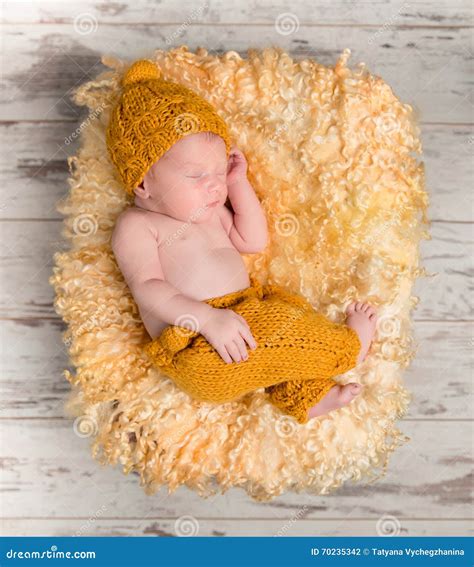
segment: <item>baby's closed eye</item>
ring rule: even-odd
[[[192,178],[196,179],[204,176],[205,175],[209,175],[206,173],[195,173],[197,174],[187,175],[185,176],[188,178]],[[217,175],[221,176],[225,176],[227,175],[227,171],[222,171],[224,172],[218,172]]]

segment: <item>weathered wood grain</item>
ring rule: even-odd
[[[70,100],[71,91],[80,84],[93,78],[106,69],[100,61],[103,54],[118,56],[127,60],[151,56],[156,48],[166,49],[184,44],[193,50],[200,46],[217,55],[233,49],[245,57],[248,49],[275,46],[284,48],[296,58],[313,58],[326,65],[333,65],[346,47],[353,49],[349,64],[354,67],[361,61],[365,62],[372,73],[380,76],[389,84],[400,99],[414,106],[423,122],[473,123],[473,93],[468,77],[472,72],[472,49],[470,45],[471,30],[465,28],[433,29],[349,26],[337,33],[331,25],[315,28],[302,26],[292,33],[285,35],[278,33],[274,25],[262,25],[252,30],[233,24],[223,26],[193,25],[185,28],[182,35],[175,35],[180,27],[172,23],[148,26],[140,24],[126,27],[103,24],[87,34],[79,33],[71,24],[3,25],[4,50],[8,53],[15,53],[15,57],[5,57],[3,61],[3,78],[4,88],[0,100],[2,104],[0,120],[46,120],[62,118],[77,118],[79,111]]]
[[[1,421],[2,535],[176,535],[176,519],[191,514],[198,522],[200,535],[222,536],[243,535],[378,535],[377,522],[386,514],[395,516],[401,535],[472,535],[469,504],[471,499],[472,414],[472,322],[472,292],[468,278],[472,271],[472,164],[474,101],[472,90],[472,6],[470,0],[412,2],[367,0],[362,3],[305,0],[289,5],[255,0],[233,3],[222,0],[201,3],[174,0],[127,2],[84,0],[80,2],[6,2],[2,4],[2,90],[0,95],[1,175],[0,211],[2,295],[1,306],[2,367],[0,417]],[[419,280],[414,291],[422,300],[414,315],[415,338],[420,342],[419,353],[406,373],[406,381],[415,398],[401,427],[414,440],[393,455],[387,477],[373,486],[347,486],[333,495],[323,497],[288,494],[267,505],[255,504],[237,489],[205,501],[186,489],[145,497],[135,474],[125,478],[117,468],[101,468],[90,458],[86,440],[74,437],[71,420],[59,417],[70,386],[60,373],[68,364],[60,334],[66,327],[52,309],[53,293],[48,283],[54,251],[63,246],[54,203],[66,193],[67,156],[74,153],[74,145],[66,146],[64,140],[84,119],[84,110],[73,105],[69,97],[72,89],[105,69],[99,60],[104,53],[131,60],[182,44],[206,47],[215,54],[234,49],[245,57],[248,47],[281,46],[296,58],[311,57],[332,66],[344,48],[352,48],[351,67],[364,60],[372,73],[382,76],[402,100],[413,105],[421,121],[428,190],[430,194],[433,240],[421,243],[427,270],[441,272],[436,278]],[[287,11],[280,27],[275,26],[278,16]]]
[[[252,518],[228,519],[201,518],[197,519],[189,512],[175,518],[127,518],[107,519],[99,511],[99,516],[80,518],[52,518],[0,519],[0,530],[4,536],[35,536],[136,537],[177,537],[183,533],[191,537],[241,537],[245,536],[306,537],[330,537],[359,536],[376,537],[381,535],[381,526],[386,525],[388,529],[394,529],[394,535],[415,537],[470,536],[474,533],[469,520],[449,520],[428,518],[416,519],[398,518],[382,518],[364,519],[354,518],[342,519],[306,520],[297,512],[284,521],[268,519],[261,520]],[[187,522],[192,531],[186,532],[179,527]],[[326,541],[327,545],[331,547],[331,541]]]
[[[474,257],[473,238],[473,223],[457,223],[441,222],[432,224],[432,240],[423,240],[420,246],[423,264],[433,276],[417,280],[414,287],[414,294],[421,298],[421,302],[414,315],[414,319],[432,319],[450,321],[468,320],[473,321],[473,306],[472,302],[473,292],[472,281],[473,267],[472,258]],[[462,267],[460,263],[461,257],[466,260]]]
[[[58,319],[20,319],[0,321],[0,334],[3,344],[8,345],[2,357],[2,378],[0,382],[0,418],[58,418],[64,415],[63,408],[71,386],[62,375],[64,369],[75,370],[69,364],[66,346],[63,344],[61,335],[67,326]],[[472,323],[447,324],[442,322],[417,322],[414,326],[414,337],[419,346],[417,354],[410,367],[405,373],[405,382],[413,397],[406,419],[470,419],[472,415],[471,371],[472,363]]]
[[[89,15],[91,22],[97,21],[99,25],[106,23],[129,26],[140,23],[157,24],[174,23],[178,25],[190,22],[205,22],[211,25],[223,25],[230,22],[254,26],[263,23],[272,24],[281,13],[290,13],[298,18],[300,25],[318,25],[331,24],[342,26],[365,24],[385,26],[402,25],[433,26],[437,28],[448,25],[459,26],[472,25],[472,6],[468,0],[453,0],[441,2],[430,0],[415,3],[402,0],[390,0],[390,2],[381,2],[377,0],[366,0],[357,3],[352,0],[341,0],[336,3],[330,0],[318,0],[317,4],[309,0],[301,0],[291,3],[278,3],[268,0],[244,0],[238,3],[234,3],[227,0],[215,0],[211,3],[182,0],[178,3],[174,0],[144,0],[134,3],[128,2],[116,3],[103,0],[83,0],[79,3],[73,2],[45,1],[28,3],[28,10],[21,9],[14,1],[6,2],[3,8],[2,21],[9,23],[72,23],[81,16]]]
[[[392,455],[386,477],[373,484],[348,484],[332,495],[323,496],[288,493],[268,503],[254,503],[240,489],[231,489],[221,496],[217,495],[206,500],[182,486],[172,495],[168,495],[166,487],[152,497],[147,497],[139,486],[139,478],[132,474],[124,476],[118,467],[102,467],[89,456],[88,439],[78,438],[74,433],[72,420],[14,420],[4,419],[1,430],[3,469],[1,487],[3,508],[11,518],[60,517],[91,517],[102,507],[106,508],[104,516],[115,518],[140,517],[172,518],[191,513],[197,518],[263,518],[282,520],[290,517],[306,505],[305,519],[339,518],[348,522],[353,518],[378,519],[386,513],[401,518],[442,518],[446,520],[469,517],[472,487],[472,457],[470,444],[466,442],[472,432],[472,424],[455,422],[405,422],[400,429],[412,439]],[[268,530],[262,522],[260,536]]]
[[[68,193],[68,169],[67,158],[78,152],[78,140],[68,143],[68,137],[80,126],[80,122],[8,122],[0,124],[0,145],[3,149],[0,153],[0,177],[2,181],[0,191],[0,219],[31,218],[50,220],[63,218],[55,209],[56,203]]]
[[[0,318],[50,317],[55,315],[53,308],[54,291],[47,280],[52,273],[54,251],[65,249],[66,244],[61,236],[62,221],[45,222],[41,220],[19,221],[10,222],[6,221],[0,222],[0,272],[4,280],[2,294],[0,298]],[[416,282],[414,294],[420,297],[420,302],[413,314],[414,320],[444,320],[449,321],[472,320],[471,287],[469,276],[472,272],[473,249],[472,244],[472,224],[462,223],[441,222],[431,225],[432,240],[422,240],[421,247],[423,256],[422,263],[430,273],[438,272],[436,276],[429,278],[423,277]]]
[[[78,150],[78,139],[70,142],[72,134],[80,130],[82,122],[77,120],[53,122],[9,122],[0,124],[0,143],[4,150],[0,155],[0,177],[2,181],[0,189],[0,219],[62,219],[55,209],[55,203],[68,193],[68,174],[67,157],[76,154]],[[426,186],[430,199],[430,219],[468,222],[473,220],[472,195],[467,189],[474,185],[474,170],[473,147],[474,128],[470,126],[423,124],[421,136],[424,152],[421,158],[425,164]],[[81,119],[86,120],[85,114]]]

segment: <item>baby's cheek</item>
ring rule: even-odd
[[[194,189],[193,193],[185,193],[180,197],[179,202],[179,207],[183,212],[186,216],[190,216],[191,214],[198,215],[203,213],[205,211],[202,210],[204,203],[203,199],[195,189]]]

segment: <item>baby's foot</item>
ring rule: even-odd
[[[368,351],[374,335],[377,321],[376,309],[368,303],[357,302],[353,302],[346,308],[347,318],[346,323],[348,327],[354,329],[357,333],[362,345],[358,356],[357,363],[358,364],[364,360]]]
[[[308,419],[322,415],[323,415],[335,409],[338,409],[348,404],[361,392],[363,387],[361,384],[354,383],[350,383],[345,385],[336,385],[332,387],[322,400],[308,410]]]

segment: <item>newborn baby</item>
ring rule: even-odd
[[[247,178],[247,162],[242,152],[235,146],[229,147],[227,132],[218,128],[206,129],[206,119],[197,119],[198,131],[186,133],[174,130],[175,139],[156,161],[144,167],[139,184],[133,181],[134,204],[119,216],[112,237],[112,248],[119,267],[136,302],[145,327],[152,339],[148,351],[158,367],[166,370],[181,387],[197,398],[218,401],[226,401],[250,390],[251,384],[272,393],[276,405],[302,422],[348,404],[361,390],[361,384],[338,385],[331,376],[343,372],[365,359],[375,331],[376,310],[367,303],[353,302],[347,309],[346,325],[337,325],[316,314],[304,298],[289,293],[278,286],[262,286],[248,274],[241,255],[260,252],[265,248],[268,236],[266,217],[253,188]],[[317,329],[316,351],[307,352],[305,370],[314,380],[303,377],[296,356],[290,354],[290,366],[300,380],[286,382],[282,376],[286,358],[278,359],[284,337],[291,337],[290,344],[304,340],[304,334],[314,338],[312,328]],[[122,84],[127,87],[145,86],[144,74],[155,97],[164,86],[153,64],[140,62],[131,69]],[[251,370],[251,358],[255,367],[262,368],[262,382],[249,379],[245,371],[234,372],[230,367],[236,365]],[[237,385],[223,396],[205,396],[217,383]],[[213,376],[206,390],[186,381],[207,373]],[[281,321],[270,342],[262,324],[279,317]],[[108,133],[108,144],[113,150],[114,128],[119,129],[113,115]],[[308,407],[308,386],[312,381],[315,404]],[[318,366],[329,351],[330,363]],[[201,116],[195,105],[191,117]],[[274,348],[260,357],[264,347]],[[225,205],[229,198],[233,212]],[[124,163],[114,159],[118,168]],[[121,121],[120,133],[125,129]]]

